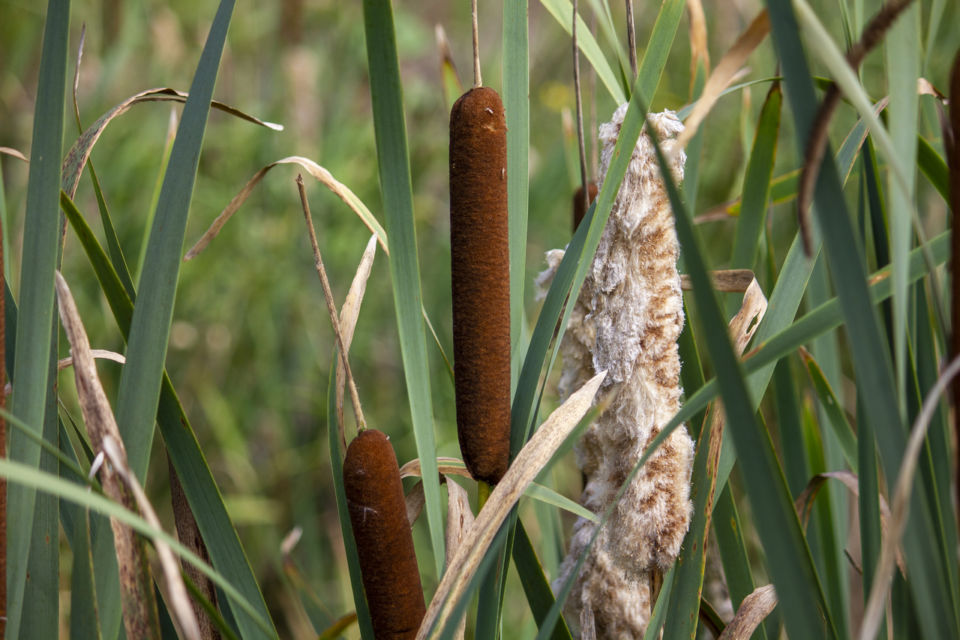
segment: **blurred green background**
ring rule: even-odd
[[[293,183],[294,167],[274,168],[207,251],[182,267],[167,364],[170,373],[213,470],[283,636],[301,636],[309,629],[299,601],[307,600],[284,579],[280,542],[296,526],[304,532],[291,557],[331,620],[353,609],[328,466],[324,403],[333,339]],[[214,97],[259,118],[284,124],[283,132],[272,132],[213,110],[207,129],[187,234],[190,246],[258,168],[287,155],[311,157],[352,189],[382,222],[360,3],[285,0],[275,3],[241,3],[235,11]],[[448,111],[435,28],[444,27],[461,80],[471,82],[469,2],[428,2],[395,4],[399,55],[404,86],[424,303],[445,351],[451,352],[447,178]],[[71,51],[77,52],[81,23],[87,26],[78,97],[84,127],[131,94],[157,86],[187,90],[216,2],[73,2]],[[571,112],[574,105],[570,40],[554,19],[536,2],[530,5],[531,135],[527,313],[535,318],[532,278],[542,267],[543,250],[563,246],[569,238],[571,195],[579,180]],[[169,102],[137,105],[107,128],[92,156],[129,263],[137,263],[157,182],[172,110]],[[350,356],[368,423],[390,434],[401,464],[415,456],[396,333],[388,266],[382,251],[375,262]],[[29,153],[43,17],[41,2],[0,1],[0,144]],[[757,114],[769,85],[765,82],[722,99],[706,122],[695,214],[706,213],[738,192]],[[308,189],[320,244],[339,307],[370,233],[340,200],[308,179]],[[94,347],[123,351],[122,342],[80,247],[68,231],[62,269],[75,294]],[[27,165],[0,154],[8,243],[8,277],[16,295]],[[451,379],[435,345],[429,340],[439,455],[458,456]],[[706,8],[710,54],[714,63],[763,5],[742,0]],[[690,99],[690,38],[679,35],[655,100],[654,109],[683,107]],[[480,38],[485,84],[500,89],[500,3],[480,3]],[[732,225],[723,221],[700,225],[716,269],[728,259]],[[605,121],[616,106],[601,87],[595,91],[584,60],[587,121]],[[954,42],[934,50],[924,74],[942,88],[958,35],[945,27],[941,36]],[[156,446],[150,495],[172,529],[162,448]],[[792,206],[779,205],[771,216],[774,238],[791,238],[796,228]],[[777,73],[769,41],[750,58],[751,80]],[[783,132],[775,176],[799,166],[790,133]],[[862,74],[876,98],[883,92],[880,56],[870,55]],[[580,476],[571,462],[555,472],[561,492],[576,498]],[[97,230],[96,202],[88,178],[83,179],[76,201]],[[650,2],[636,11],[640,55],[658,6]],[[109,393],[115,393],[120,367],[104,361],[98,366]],[[922,101],[923,133],[938,138],[936,116],[930,103]],[[942,229],[943,201],[929,197],[928,223]],[[524,608],[508,611],[507,623],[533,624]],[[833,131],[845,132],[853,121],[849,111],[840,110]],[[59,377],[71,413],[72,374]],[[548,570],[564,551],[556,545],[543,558]],[[957,6],[949,2],[943,25],[957,24]],[[69,117],[64,151],[79,135]],[[427,552],[425,525],[420,522],[418,546]],[[430,562],[421,562],[431,591]]]

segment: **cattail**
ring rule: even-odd
[[[453,326],[456,406],[459,442],[466,465],[474,478],[496,484],[506,471],[509,461],[510,419],[510,360],[509,263],[506,158],[506,128],[503,104],[495,90],[477,86],[462,96],[453,106],[450,121],[450,208]]]
[[[573,231],[575,232],[579,226],[589,206],[595,199],[598,193],[598,189],[597,184],[593,181],[587,182],[587,190],[588,198],[584,200],[584,190],[583,185],[579,186],[573,197]]]
[[[377,640],[414,639],[425,612],[425,603],[396,457],[386,435],[375,429],[365,429],[358,434],[348,447],[343,467],[344,484],[352,528],[356,542],[363,583]]]
[[[678,248],[672,213],[651,141],[645,133],[638,140],[592,264],[573,309],[561,348],[565,360],[559,388],[564,396],[602,369],[608,371],[604,386],[621,385],[607,407],[577,445],[577,459],[586,480],[581,503],[596,514],[604,512],[651,441],[680,408],[678,339],[683,323],[680,280],[676,267]],[[673,564],[690,521],[689,482],[694,445],[683,427],[671,434],[633,478],[586,558],[566,605],[570,621],[583,620],[594,627],[597,639],[643,636],[661,576]],[[682,179],[685,156],[673,141],[683,126],[673,113],[649,114],[648,119],[671,162],[674,179]],[[560,570],[559,583],[567,578],[593,535],[596,524],[581,517],[575,524],[569,552]],[[620,107],[610,123],[600,126],[601,177],[606,173],[627,107]],[[562,250],[547,254],[549,269],[538,281],[544,286],[562,257]]]

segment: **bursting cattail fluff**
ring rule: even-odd
[[[352,528],[356,542],[364,589],[370,610],[375,636],[378,640],[405,640],[415,638],[425,612],[425,604],[397,461],[393,449],[384,433],[374,429],[365,429],[358,434],[348,447],[343,466],[343,479]]]
[[[577,458],[586,480],[581,503],[599,515],[607,508],[648,445],[680,408],[678,339],[683,325],[681,282],[676,267],[678,248],[672,213],[652,144],[645,131],[639,138],[591,266],[577,300],[561,347],[564,361],[559,390],[564,397],[600,370],[608,371],[604,386],[620,385],[608,407],[587,430],[576,448]],[[673,564],[690,521],[689,482],[694,446],[684,427],[676,429],[638,472],[587,557],[566,604],[571,622],[591,619],[598,638],[641,637],[652,607],[650,585]],[[685,154],[672,143],[684,126],[671,111],[649,115],[646,126],[655,128],[675,180],[682,180]],[[566,579],[591,538],[595,524],[580,518],[575,525],[569,552],[561,568],[558,583]],[[601,177],[606,174],[626,110],[626,103],[614,113],[612,121],[600,127]],[[540,278],[541,285],[550,279],[564,252],[558,250],[547,253],[549,268]]]
[[[465,94],[454,104],[450,119],[450,216],[455,387],[458,436],[465,463],[474,478],[495,484],[505,474],[509,459],[510,421],[510,361],[509,264],[506,158],[506,126],[503,106],[499,96],[493,89],[478,86]]]

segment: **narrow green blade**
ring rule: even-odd
[[[774,83],[767,95],[761,111],[744,180],[741,209],[735,232],[730,269],[752,268],[755,262],[770,192],[770,186],[776,155],[782,97],[779,83]]]
[[[543,571],[531,541],[522,523],[518,520],[513,551],[513,557],[527,600],[538,626],[542,624],[554,602],[553,593]],[[571,633],[565,622],[561,616],[554,628],[551,636],[552,640],[571,640]]]
[[[10,406],[14,415],[40,431],[47,408],[47,397],[54,393],[49,360],[57,357],[55,335],[51,330],[54,325],[54,273],[58,259],[58,201],[65,103],[68,32],[70,8],[69,0],[50,0],[45,23],[33,129],[22,255],[20,291],[20,321],[17,326],[15,362],[11,377],[17,381]],[[39,609],[40,603],[25,600],[28,565],[35,518],[48,518],[51,504],[45,500],[38,506],[34,489],[21,485],[9,485],[8,490],[7,516],[8,532],[7,555],[7,638],[18,638],[28,627],[25,620],[49,617],[49,611]],[[35,469],[40,464],[41,454],[39,446],[14,430],[9,438],[9,457]],[[57,600],[56,585],[48,598]]]
[[[418,457],[421,461],[428,525],[437,576],[442,575],[444,563],[444,537],[441,514],[441,498],[437,466],[430,382],[423,320],[417,246],[414,225],[411,179],[402,96],[402,87],[397,56],[391,0],[364,0],[363,9],[380,181],[387,231],[391,246],[390,268],[401,351]]]
[[[816,360],[811,356],[804,354],[805,363],[821,405],[824,409],[829,422],[840,445],[843,456],[852,471],[858,474],[858,460],[856,436],[837,397]]]
[[[514,391],[525,350],[521,340],[522,327],[526,324],[524,301],[529,193],[528,157],[529,153],[529,77],[528,6],[526,1],[505,0],[503,7],[503,98],[507,129],[507,185],[509,221],[511,349],[512,392]]]
[[[140,293],[131,324],[125,365],[121,376],[116,409],[117,421],[126,445],[131,469],[144,481],[150,456],[182,253],[185,228],[215,81],[234,4],[234,0],[222,0],[214,19],[189,92],[161,192],[144,263],[144,269],[138,288]]]
[[[676,35],[686,4],[684,0],[663,0],[650,37],[638,67],[638,80],[635,86],[648,106],[652,102],[669,53]]]
[[[684,248],[706,346],[715,368],[729,426],[739,457],[751,462],[741,467],[750,500],[755,512],[764,514],[765,525],[757,530],[766,553],[767,565],[777,589],[779,603],[791,638],[811,638],[836,637],[834,626],[781,469],[768,434],[757,420],[742,367],[732,347],[692,225],[687,216],[660,149],[656,146],[668,193],[675,216],[678,239]]]
[[[618,105],[626,102],[627,97],[614,72],[592,34],[587,24],[578,16],[577,30],[579,48],[596,72],[599,79],[614,101]],[[568,34],[572,33],[572,4],[567,0],[541,0],[541,3]],[[507,16],[505,11],[505,22]]]
[[[227,599],[242,636],[246,638],[273,637],[263,632],[264,625],[271,629],[270,617],[264,599],[212,474],[168,376],[164,373],[157,418],[167,450],[196,519],[214,566],[255,609],[259,618],[249,615],[244,607]],[[124,339],[128,338],[133,314],[133,303],[109,259],[80,212],[66,194],[61,193],[61,205],[90,262]],[[101,618],[117,623],[119,619],[108,616],[101,610]],[[103,597],[101,607],[113,607],[108,597]],[[104,570],[97,573],[99,584]],[[121,269],[127,268],[121,259]]]
[[[888,107],[888,123],[890,136],[896,152],[906,168],[915,166],[918,111],[917,80],[920,69],[920,6],[914,4],[907,7],[892,26],[884,39],[884,47],[890,103]],[[916,171],[912,169],[906,172],[906,185],[902,184],[892,171],[888,177],[889,206],[888,211],[889,233],[894,286],[893,305],[893,325],[895,378],[901,411],[905,410],[906,368],[906,334],[908,301],[907,256],[912,243],[911,212],[913,205]]]
[[[815,194],[816,214],[821,227],[839,301],[849,333],[858,386],[870,394],[866,418],[873,421],[885,473],[892,482],[897,476],[906,441],[891,360],[870,299],[861,246],[852,228],[834,161],[827,153],[821,168]],[[935,537],[929,497],[919,483],[914,488],[914,497],[904,539],[904,545],[911,572],[909,583],[925,634],[930,637],[960,637],[960,622],[950,604],[949,587],[942,563],[929,541]],[[768,0],[774,42],[783,68],[795,121],[798,142],[802,147],[811,129],[817,104],[792,8],[787,0]]]

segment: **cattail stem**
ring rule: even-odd
[[[636,48],[635,26],[633,12],[632,0],[626,0],[626,11],[627,33],[629,59],[632,75],[632,80],[636,80],[638,73],[638,68]]]
[[[510,312],[505,115],[500,97],[492,88],[480,87],[467,92],[453,106],[450,122],[450,226],[455,385],[458,436],[465,463],[475,479],[496,483],[506,471],[509,461],[510,427]]]
[[[340,359],[345,371],[359,431],[365,429],[366,425],[354,379],[349,364],[340,326],[338,315],[334,305],[332,291],[327,276],[319,248],[306,194],[302,175],[298,174],[296,180],[314,257],[316,269],[320,278],[328,311],[337,343]]]
[[[477,0],[471,0],[472,34],[473,54],[474,76],[474,88],[482,87],[482,80],[480,64],[478,28],[478,15]]]
[[[425,613],[425,604],[397,461],[387,436],[377,429],[366,429],[358,434],[348,447],[343,467],[343,479],[352,528],[356,542],[364,589],[370,610],[375,636],[378,640],[414,639]]]
[[[489,498],[492,491],[491,485],[483,481],[479,481],[477,485],[478,497],[478,511],[483,508]]]

